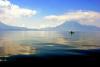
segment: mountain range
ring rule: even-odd
[[[89,25],[83,25],[77,22],[71,21],[73,22],[66,22],[62,24],[55,27],[51,27],[39,29],[29,29],[24,27],[20,27],[12,26],[5,24],[1,22],[0,23],[0,30],[16,30],[21,31],[19,30],[24,31],[30,30],[35,31],[100,31],[100,27],[93,26]]]
[[[51,27],[42,29],[42,30],[49,31],[100,31],[100,27],[98,27],[90,25],[83,25],[77,22],[73,21],[71,22],[66,22],[62,24],[55,27]]]
[[[25,31],[25,30],[33,30],[33,29],[29,29],[24,27],[11,26],[3,23],[4,23],[0,22],[0,31],[5,31],[6,30],[7,31],[7,30],[11,30],[12,31],[12,30]],[[36,30],[34,29],[34,30]]]

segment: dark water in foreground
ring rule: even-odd
[[[77,32],[71,35],[69,32],[64,32],[48,31],[4,31],[0,32],[0,55],[1,57],[5,56],[5,57],[9,56],[18,55],[31,55],[35,56],[56,55],[83,55],[85,54],[81,52],[81,50],[85,50],[87,51],[93,49],[99,49],[100,47],[100,32]]]

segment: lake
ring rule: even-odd
[[[66,32],[49,31],[1,31],[0,34],[0,55],[1,57],[5,56],[10,57],[8,56],[21,55],[25,55],[40,56],[44,56],[48,55],[46,56],[53,55],[83,55],[85,54],[79,51],[83,50],[88,51],[88,50],[99,49],[100,47],[100,32],[75,32],[74,34],[70,34],[70,33],[66,31]]]

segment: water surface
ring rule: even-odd
[[[71,55],[81,54],[82,56],[82,53],[81,52],[77,52],[74,50],[84,50],[99,49],[100,47],[100,32],[75,32],[75,33],[71,35],[70,33],[66,31],[67,32],[63,32],[49,31],[3,31],[1,32],[0,33],[0,56],[5,56],[20,55],[56,55],[54,54],[59,55],[68,55],[73,54]]]

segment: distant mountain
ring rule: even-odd
[[[71,22],[66,22],[58,26],[54,27],[45,28],[41,29],[29,29],[24,27],[20,27],[12,26],[5,24],[1,22],[0,23],[0,31],[11,30],[25,31],[28,31],[26,30],[31,31],[29,30],[36,31],[100,31],[100,28],[95,26],[88,25],[84,25],[80,24],[77,22],[73,22],[75,21]]]
[[[22,27],[11,26],[3,23],[1,21],[0,24],[0,31],[3,30],[1,31],[8,30],[19,30],[17,31],[22,30],[22,31],[29,30],[36,30],[34,29],[30,29]]]
[[[73,22],[66,22],[58,26],[55,27],[45,28],[41,30],[50,31],[100,31],[100,28],[95,26],[87,25],[83,25],[77,22],[71,21]]]

